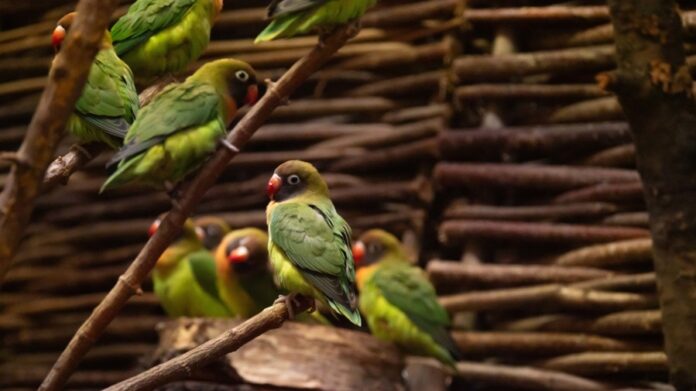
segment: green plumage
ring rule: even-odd
[[[271,23],[256,37],[256,43],[291,37],[301,34],[305,34],[319,28],[329,28],[352,21],[360,17],[371,7],[375,4],[377,0],[274,0],[269,7],[269,17],[273,19]]]
[[[129,8],[128,12],[117,21],[111,29],[116,53],[128,63],[139,80],[151,78],[182,71],[202,54],[209,42],[212,23],[222,7],[222,0],[138,0]]]
[[[133,80],[133,76],[128,66],[120,60],[111,47],[107,45],[98,52],[92,65],[84,88],[80,97],[76,103],[75,111],[68,121],[67,130],[82,143],[95,142],[102,142],[115,149],[120,147],[130,125],[134,120],[139,107],[138,96]]]
[[[449,317],[445,310],[438,304],[436,294],[432,286],[419,268],[413,267],[404,262],[385,262],[375,266],[377,269],[372,276],[367,278],[360,290],[359,306],[366,319],[372,333],[378,338],[395,343],[407,351],[414,354],[431,356],[450,366],[455,364],[453,353],[457,351],[448,333]]]
[[[343,218],[337,213],[328,195],[328,189],[315,168],[308,163],[290,160],[276,169],[276,174],[286,172],[294,172],[306,181],[307,190],[290,198],[269,204],[267,215],[270,238],[269,243],[269,254],[278,284],[289,291],[313,297],[328,305],[334,313],[341,314],[357,326],[361,325],[361,317],[356,308],[356,297],[354,289],[355,273],[351,250],[350,228]]]
[[[176,183],[201,165],[216,148],[219,141],[226,133],[226,124],[236,111],[237,107],[227,84],[228,77],[241,69],[249,75],[248,83],[253,81],[253,71],[247,64],[233,60],[217,60],[202,67],[193,75],[180,84],[170,85],[154,98],[151,103],[142,109],[125,138],[123,147],[112,159],[109,165],[118,164],[117,168],[104,184],[101,191],[128,183],[139,183],[159,188],[164,187],[167,182]],[[240,88],[246,91],[246,86],[241,84]]]
[[[178,241],[170,246],[160,258],[153,272],[153,280],[154,290],[167,314],[174,317],[182,316],[195,317],[228,317],[232,315],[219,297],[216,279],[215,261],[212,255],[207,250],[203,249],[202,244],[189,227],[185,227],[184,236]]]

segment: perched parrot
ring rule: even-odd
[[[215,259],[217,270],[217,279],[219,294],[223,301],[233,313],[245,318],[251,317],[272,304],[277,298],[279,293],[274,283],[268,260],[268,236],[265,232],[256,228],[248,228],[233,231],[226,235],[221,242],[215,254]]]
[[[224,219],[216,216],[202,216],[200,217],[196,217],[193,221],[195,226],[201,229],[203,233],[203,246],[210,251],[215,251],[224,237],[231,229]]]
[[[202,164],[210,156],[226,133],[226,128],[239,108],[246,104],[254,104],[258,97],[258,87],[253,69],[246,63],[232,59],[221,59],[206,64],[182,83],[168,86],[141,110],[125,138],[123,148],[114,156],[109,165],[118,163],[118,167],[103,185],[101,191],[129,183],[140,183],[156,187],[165,187],[179,181]]]
[[[363,234],[353,247],[353,252],[358,269],[357,274],[357,283],[360,294],[359,307],[366,319],[370,329],[377,338],[393,343],[411,354],[430,356],[453,368],[459,356],[456,346],[450,336],[448,329],[450,324],[449,315],[439,303],[434,289],[424,273],[420,268],[410,265],[399,241],[392,235],[382,230],[374,229]]]
[[[154,290],[167,314],[173,317],[185,316],[190,317],[229,317],[233,315],[221,300],[218,294],[214,256],[204,248],[202,242],[203,232],[195,227],[190,219],[185,223],[181,237],[166,250],[158,260],[153,272],[153,280]],[[157,219],[149,229],[150,236],[155,233],[161,220]]]
[[[82,143],[95,142],[102,142],[115,149],[120,147],[130,125],[134,120],[139,107],[138,94],[135,87],[131,70],[116,54],[113,48],[110,35],[107,30],[103,36],[100,48],[91,66],[86,83],[80,96],[76,103],[75,110],[68,120],[67,130]],[[74,20],[76,13],[72,12],[62,17],[52,34],[52,45],[58,51]]]
[[[273,21],[255,38],[255,43],[265,42],[281,38],[289,38],[299,34],[305,34],[315,29],[326,29],[358,19],[371,7],[376,4],[377,0],[273,0],[269,6],[267,16]]]
[[[327,185],[314,166],[305,162],[294,160],[283,163],[277,167],[267,186],[267,192],[270,199],[266,212],[269,236],[268,250],[278,285],[292,293],[287,299],[292,299],[295,293],[313,297],[329,307],[335,313],[341,314],[357,326],[361,326],[361,318],[357,306],[357,300],[354,286],[355,272],[351,250],[350,227],[338,213],[330,199]]]
[[[116,53],[128,63],[139,80],[146,81],[166,74],[182,72],[203,53],[209,42],[211,29],[223,6],[223,0],[139,0],[130,6],[127,13],[118,20],[111,29]]]

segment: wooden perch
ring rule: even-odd
[[[640,181],[633,181],[624,183],[601,183],[589,185],[581,188],[568,191],[557,196],[554,200],[555,203],[568,203],[596,201],[615,202],[642,201],[643,189],[642,185]]]
[[[284,303],[277,303],[236,327],[229,329],[217,337],[208,341],[184,354],[110,387],[106,390],[113,391],[121,390],[125,391],[150,390],[174,381],[187,379],[197,369],[202,368],[228,353],[235,351],[245,344],[262,334],[272,329],[280,327],[288,318],[288,309]],[[297,314],[306,311],[310,306],[313,299],[303,298],[301,303],[293,308],[293,312]]]
[[[549,72],[558,73],[567,73],[591,70],[599,70],[609,68],[614,64],[614,47],[609,45],[598,46],[526,53],[520,53],[496,56],[468,55],[457,58],[453,64],[453,68],[460,82],[499,79],[506,79],[516,76],[524,76]]]
[[[446,245],[461,245],[468,239],[474,238],[501,241],[567,244],[609,242],[624,239],[639,238],[649,236],[649,231],[640,228],[626,227],[592,226],[586,225],[542,223],[483,220],[449,220],[441,224],[438,231],[440,242]]]
[[[71,147],[70,151],[64,155],[56,158],[49,166],[43,181],[42,192],[46,192],[58,185],[67,183],[71,175],[76,171],[91,161],[95,157],[107,149],[106,146],[100,143],[90,143],[92,144],[81,145],[79,148],[75,146]],[[89,153],[86,156],[85,152]]]
[[[662,352],[657,351],[653,352],[591,352],[579,353],[558,357],[541,362],[540,365],[545,368],[580,375],[588,375],[592,376],[616,374],[641,374],[647,372],[658,372],[663,373],[667,371],[667,356]]]
[[[621,310],[654,308],[657,304],[655,296],[650,294],[641,294],[617,292],[606,292],[589,290],[557,284],[547,284],[535,286],[516,288],[510,288],[454,294],[440,297],[439,301],[449,312],[466,311],[499,311],[509,309],[517,309],[529,306],[536,308],[541,305],[586,311],[603,311],[608,312]]]
[[[78,16],[62,50],[57,54],[53,68],[49,75],[49,80],[38,107],[27,130],[26,136],[16,155],[12,169],[0,197],[0,283],[8,271],[17,248],[27,226],[47,168],[63,135],[67,121],[81,92],[100,42],[117,2],[113,0],[104,1],[90,0],[81,0],[77,7]]]
[[[596,336],[589,334],[556,333],[544,332],[476,332],[454,331],[452,336],[462,354],[468,357],[474,356],[478,357],[505,356],[549,356],[588,351],[643,351],[658,349],[655,345],[632,341],[626,341],[613,338]]]
[[[509,286],[555,282],[564,283],[588,280],[611,276],[612,272],[599,269],[579,267],[575,268],[540,265],[494,265],[484,264],[476,265],[464,264],[454,261],[446,261],[434,259],[428,262],[427,271],[430,279],[436,287],[455,287],[462,289],[471,285],[478,286]]]
[[[624,119],[621,107],[616,97],[612,96],[582,101],[565,106],[558,109],[549,115],[547,122],[553,123],[599,122],[602,121],[615,121]]]
[[[344,26],[325,39],[322,45],[316,47],[294,65],[279,81],[272,85],[261,99],[234,128],[227,137],[227,141],[234,149],[221,147],[217,151],[199,171],[192,180],[180,186],[180,197],[177,203],[178,207],[167,213],[156,232],[109,293],[80,328],[59,358],[40,387],[42,391],[51,391],[60,389],[94,342],[131,296],[139,292],[139,288],[158,258],[181,230],[184,221],[198,203],[207,189],[211,187],[217,178],[225,169],[232,158],[238,154],[255,132],[270,116],[272,112],[314,72],[326,62],[356,32],[354,26]]]
[[[696,295],[696,262],[694,256],[696,252],[696,206],[693,201],[693,190],[696,185],[696,165],[691,157],[696,151],[696,139],[693,130],[696,126],[696,110],[692,88],[693,84],[685,58],[682,22],[675,1],[645,0],[610,0],[609,4],[615,33],[618,66],[615,89],[635,137],[638,168],[645,187],[645,198],[649,214],[653,239],[654,262],[658,281],[666,352],[669,359],[671,383],[679,390],[696,389],[696,329],[693,325],[696,309],[693,299]]]
[[[583,378],[558,371],[528,367],[507,366],[503,365],[461,361],[456,364],[456,376],[460,377],[466,381],[502,387],[510,387],[537,391],[541,390],[552,391],[606,391],[614,388],[596,381]]]
[[[492,186],[497,187],[550,190],[564,190],[608,182],[612,183],[629,182],[635,183],[639,177],[635,171],[619,169],[567,166],[525,165],[483,163],[440,163],[435,167],[434,178],[441,186],[450,187]]]
[[[559,265],[568,266],[605,267],[635,263],[649,262],[652,258],[652,241],[649,237],[644,239],[636,239],[596,245],[573,250],[556,258],[554,263]]]
[[[651,310],[623,311],[609,314],[592,319],[566,314],[548,314],[518,319],[496,325],[495,329],[519,332],[544,331],[555,332],[574,332],[591,333],[621,337],[630,336],[640,336],[659,335],[661,330],[661,321],[659,309]]]
[[[243,383],[253,387],[272,387],[280,389],[353,390],[396,390],[402,387],[401,373],[404,362],[396,347],[381,341],[364,332],[296,322],[285,322],[281,327],[262,334],[233,353],[217,358],[213,363],[194,371],[204,377],[219,374],[218,384]],[[240,324],[235,320],[194,318],[167,321],[159,326],[159,346],[153,355],[154,363],[159,363],[193,349],[205,342],[217,338]],[[159,367],[170,365],[166,362]]]
[[[468,160],[499,159],[502,154],[512,155],[518,158],[525,158],[542,157],[566,152],[572,148],[573,152],[591,151],[614,146],[631,141],[630,129],[626,123],[618,122],[515,127],[496,129],[455,130],[440,133],[439,142],[440,151],[444,157],[450,160]]]
[[[596,202],[598,203],[586,203],[551,205],[513,206],[473,205],[462,204],[449,206],[444,213],[444,217],[448,219],[510,220],[517,221],[528,221],[545,220],[560,221],[581,218],[602,217],[617,211],[617,206],[613,204]]]

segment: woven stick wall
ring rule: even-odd
[[[402,236],[414,254],[419,254],[455,320],[455,336],[467,361],[504,366],[462,364],[454,389],[474,383],[483,387],[554,388],[555,371],[587,377],[586,388],[661,387],[666,380],[666,359],[661,350],[660,322],[650,255],[650,241],[629,131],[615,99],[603,91],[594,76],[614,67],[607,7],[580,2],[564,7],[541,1],[538,8],[497,8],[481,1],[425,0],[417,1],[384,1],[364,18],[362,33],[319,73],[253,138],[252,147],[234,160],[221,182],[207,194],[197,213],[223,215],[233,227],[264,226],[264,184],[275,165],[290,158],[313,161],[326,175],[335,203],[356,231],[382,226]],[[97,195],[108,156],[103,155],[74,176],[67,185],[41,197],[27,237],[0,294],[0,327],[3,337],[0,370],[0,387],[30,390],[38,384],[68,340],[143,245],[150,222],[170,206],[167,195],[133,188]],[[0,6],[0,89],[0,149],[16,149],[37,100],[52,56],[48,36],[57,19],[75,4],[56,0]],[[134,298],[109,328],[69,383],[72,388],[99,388],[132,374],[156,345],[155,325],[164,318],[149,285],[144,295]],[[276,77],[315,43],[312,37],[255,46],[251,40],[263,25],[264,1],[229,2],[215,27],[212,41],[203,61],[230,55],[250,62],[265,77]],[[550,371],[513,372],[516,366],[530,366]],[[689,27],[692,13],[684,13]]]

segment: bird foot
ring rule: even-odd
[[[181,205],[178,200],[181,194],[180,189],[173,183],[169,181],[164,181],[164,187],[170,199],[171,204],[174,209],[181,210]]]
[[[266,94],[270,94],[275,95],[276,98],[280,100],[280,105],[287,105],[290,103],[289,98],[278,93],[276,85],[277,85],[277,83],[268,78],[263,81],[266,85]]]
[[[72,147],[72,148],[77,150],[85,156],[88,160],[92,160],[93,159],[93,155],[83,146],[79,144],[74,144]]]
[[[221,140],[220,138],[220,144],[225,148],[234,154],[236,154],[240,152],[240,149],[234,145],[228,140],[226,138],[222,138]]]
[[[299,294],[294,292],[287,295],[280,295],[274,302],[274,304],[281,303],[285,303],[288,313],[288,319],[293,320],[296,314],[295,313],[294,308],[302,304],[298,298]]]

